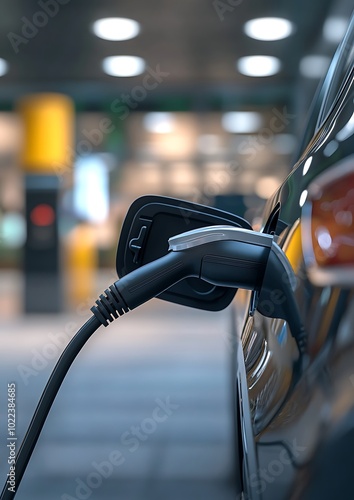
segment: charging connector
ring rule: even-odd
[[[257,308],[262,314],[268,317],[285,319],[288,323],[301,355],[306,353],[306,335],[300,317],[294,294],[296,279],[292,268],[284,253],[276,243],[272,235],[229,226],[211,226],[190,231],[176,236],[169,239],[169,252],[164,256],[137,269],[116,282],[102,295],[91,310],[98,320],[105,326],[124,313],[135,308],[160,294],[181,280],[190,277],[200,278],[209,283],[218,286],[247,289],[253,291],[252,311]]]

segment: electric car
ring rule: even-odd
[[[293,287],[297,306],[291,313],[299,316],[307,336],[307,358],[300,367],[298,350],[292,335],[291,318],[276,319],[267,317],[272,308],[281,308],[283,297],[275,289],[273,294],[254,297],[253,293],[239,291],[236,296],[233,321],[234,331],[235,420],[238,498],[257,500],[300,500],[354,499],[352,476],[354,466],[354,159],[354,17],[347,32],[333,59],[327,75],[317,93],[297,161],[290,174],[266,205],[262,219],[262,231],[272,234],[287,256],[296,277]]]

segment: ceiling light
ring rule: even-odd
[[[102,64],[104,72],[109,75],[117,77],[129,77],[136,76],[144,72],[146,65],[144,59],[134,56],[111,56],[104,59]]]
[[[130,19],[116,17],[118,18],[105,18],[97,20],[93,24],[93,30],[94,34],[100,38],[107,40],[117,41],[121,41],[131,39],[135,37],[139,34],[140,30],[140,25],[137,21]]]
[[[249,56],[240,58],[237,62],[237,68],[240,73],[247,76],[260,77],[271,76],[279,72],[281,67],[281,63],[279,59],[275,57],[271,56],[264,56],[259,55],[255,56]]]
[[[222,117],[222,125],[224,129],[228,132],[233,133],[248,133],[257,132],[261,127],[263,122],[261,114],[256,112],[246,111],[241,112],[231,112],[225,113]]]
[[[174,129],[175,125],[175,121],[174,117],[171,113],[167,112],[152,112],[145,115],[144,120],[144,126],[146,130],[152,133],[163,134],[171,133]]]
[[[326,40],[331,43],[338,44],[342,39],[345,33],[348,26],[348,19],[343,17],[329,17],[325,22],[323,28],[323,35]]]
[[[244,32],[250,37],[258,40],[267,41],[281,40],[289,36],[293,33],[294,29],[294,25],[288,20],[283,18],[269,17],[253,19],[245,23],[244,28]]]
[[[0,76],[1,76],[5,75],[8,71],[8,64],[6,60],[2,58],[0,58]]]
[[[300,62],[300,73],[305,77],[310,78],[314,78],[319,79],[323,77],[327,71],[330,63],[330,58],[326,56],[322,55],[309,55],[302,58]]]

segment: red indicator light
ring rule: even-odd
[[[337,179],[334,179],[326,185],[322,186],[312,201],[312,241],[314,252],[314,256],[319,266],[333,266],[353,265],[354,260],[353,256],[354,240],[353,221],[354,223],[354,175],[352,171]]]
[[[50,205],[46,204],[41,204],[33,208],[30,214],[30,219],[33,224],[37,226],[48,226],[54,223],[55,217],[55,211]]]
[[[307,264],[310,279],[317,286],[331,286],[348,285],[353,286],[354,280],[354,168],[351,158],[332,167],[321,174],[313,181],[309,187],[307,200],[304,206],[302,229],[302,237],[305,260]]]

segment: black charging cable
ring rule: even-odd
[[[11,500],[14,498],[40,434],[52,405],[63,381],[71,365],[82,348],[95,331],[101,326],[101,322],[93,315],[79,330],[66,347],[58,361],[46,385],[18,453],[16,458],[15,467],[15,487],[10,489],[7,480],[4,486],[1,496],[1,500]]]

